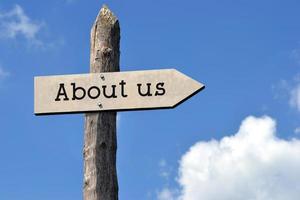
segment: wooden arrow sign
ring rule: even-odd
[[[114,110],[128,110],[145,109],[168,108],[172,108],[176,106],[201,90],[204,89],[204,85],[173,69],[166,69],[164,70],[156,70],[106,73],[97,73],[73,75],[46,76],[36,77],[34,79],[35,94],[34,95],[35,103],[34,107],[36,115],[66,113],[75,113]]]

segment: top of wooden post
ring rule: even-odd
[[[109,8],[105,5],[103,5],[99,12],[91,30],[91,39],[90,72],[93,73],[119,71],[119,55],[120,31],[119,22],[117,18]]]
[[[118,20],[116,16],[114,14],[108,7],[108,6],[104,4],[100,10],[97,17],[95,21],[95,23],[99,22],[103,25],[106,25],[111,26],[115,24]]]

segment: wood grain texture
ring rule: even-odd
[[[118,185],[116,167],[117,135],[116,137],[116,112],[102,112],[100,113],[87,113],[85,116],[84,147],[83,151],[84,163],[84,175],[83,198],[85,200],[118,200]],[[114,15],[106,6],[103,6],[100,11],[92,28],[91,33],[90,71],[92,73],[119,71],[119,58],[120,54],[119,50],[120,38],[120,31],[118,19]]]

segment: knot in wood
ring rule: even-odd
[[[100,50],[97,50],[95,58],[96,62],[97,61],[101,59],[100,52]]]
[[[112,49],[108,47],[102,47],[101,50],[103,56],[107,57],[111,55],[112,51]]]
[[[100,147],[102,149],[106,149],[107,147],[107,146],[105,142],[101,142]]]
[[[84,188],[88,187],[89,183],[89,181],[87,180],[84,181],[84,187],[83,185]]]

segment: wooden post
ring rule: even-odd
[[[85,200],[118,200],[118,185],[116,167],[116,153],[117,147],[116,124],[116,112],[100,112],[98,113],[89,113],[85,114],[84,147],[83,151],[84,163],[84,175],[83,198]],[[120,54],[119,50],[120,36],[120,29],[118,20],[110,10],[104,5],[101,9],[91,30],[90,72],[93,73],[119,71],[119,58]],[[100,101],[99,103],[99,107],[105,107]],[[98,79],[105,79],[105,74]]]

